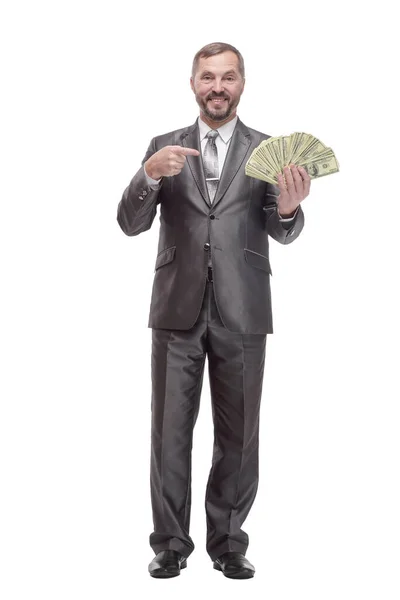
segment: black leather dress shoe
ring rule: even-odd
[[[236,552],[226,552],[216,559],[213,566],[215,569],[223,572],[224,576],[235,579],[245,579],[252,578],[255,573],[255,568],[245,557],[242,553]]]
[[[178,552],[174,550],[166,550],[158,553],[149,565],[148,569],[151,576],[157,578],[171,578],[180,575],[180,570],[187,566],[186,558],[184,557]]]

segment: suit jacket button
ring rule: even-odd
[[[206,251],[210,249],[210,245],[209,243],[205,243],[204,246],[204,250],[206,250]]]
[[[210,219],[212,220],[215,219],[215,215],[211,214],[213,215],[210,215]]]

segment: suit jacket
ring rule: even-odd
[[[304,215],[300,206],[293,223],[280,222],[277,207],[278,187],[246,175],[245,164],[254,148],[270,136],[247,127],[238,119],[230,143],[214,200],[210,203],[203,168],[198,123],[153,138],[139,169],[124,192],[118,207],[117,220],[124,233],[131,237],[150,229],[160,204],[160,227],[148,327],[155,328],[188,330],[196,323],[201,307],[207,279],[209,252],[212,260],[215,298],[223,325],[232,332],[257,334],[273,333],[270,284],[269,235],[281,244],[289,244],[298,237],[304,225]],[[180,175],[162,178],[159,190],[154,190],[148,187],[143,166],[151,155],[166,145],[181,145],[199,150],[201,156],[188,156]]]

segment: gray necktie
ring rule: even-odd
[[[217,130],[211,130],[205,135],[208,139],[204,151],[203,158],[204,170],[208,191],[211,203],[213,202],[219,181],[219,168],[217,148],[215,139],[219,134]]]

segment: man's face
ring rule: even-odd
[[[234,52],[228,51],[206,58],[200,58],[194,79],[190,78],[190,83],[200,109],[210,120],[219,122],[224,121],[228,121],[235,116],[237,106],[244,88],[244,80],[239,73],[238,62],[238,58]]]

